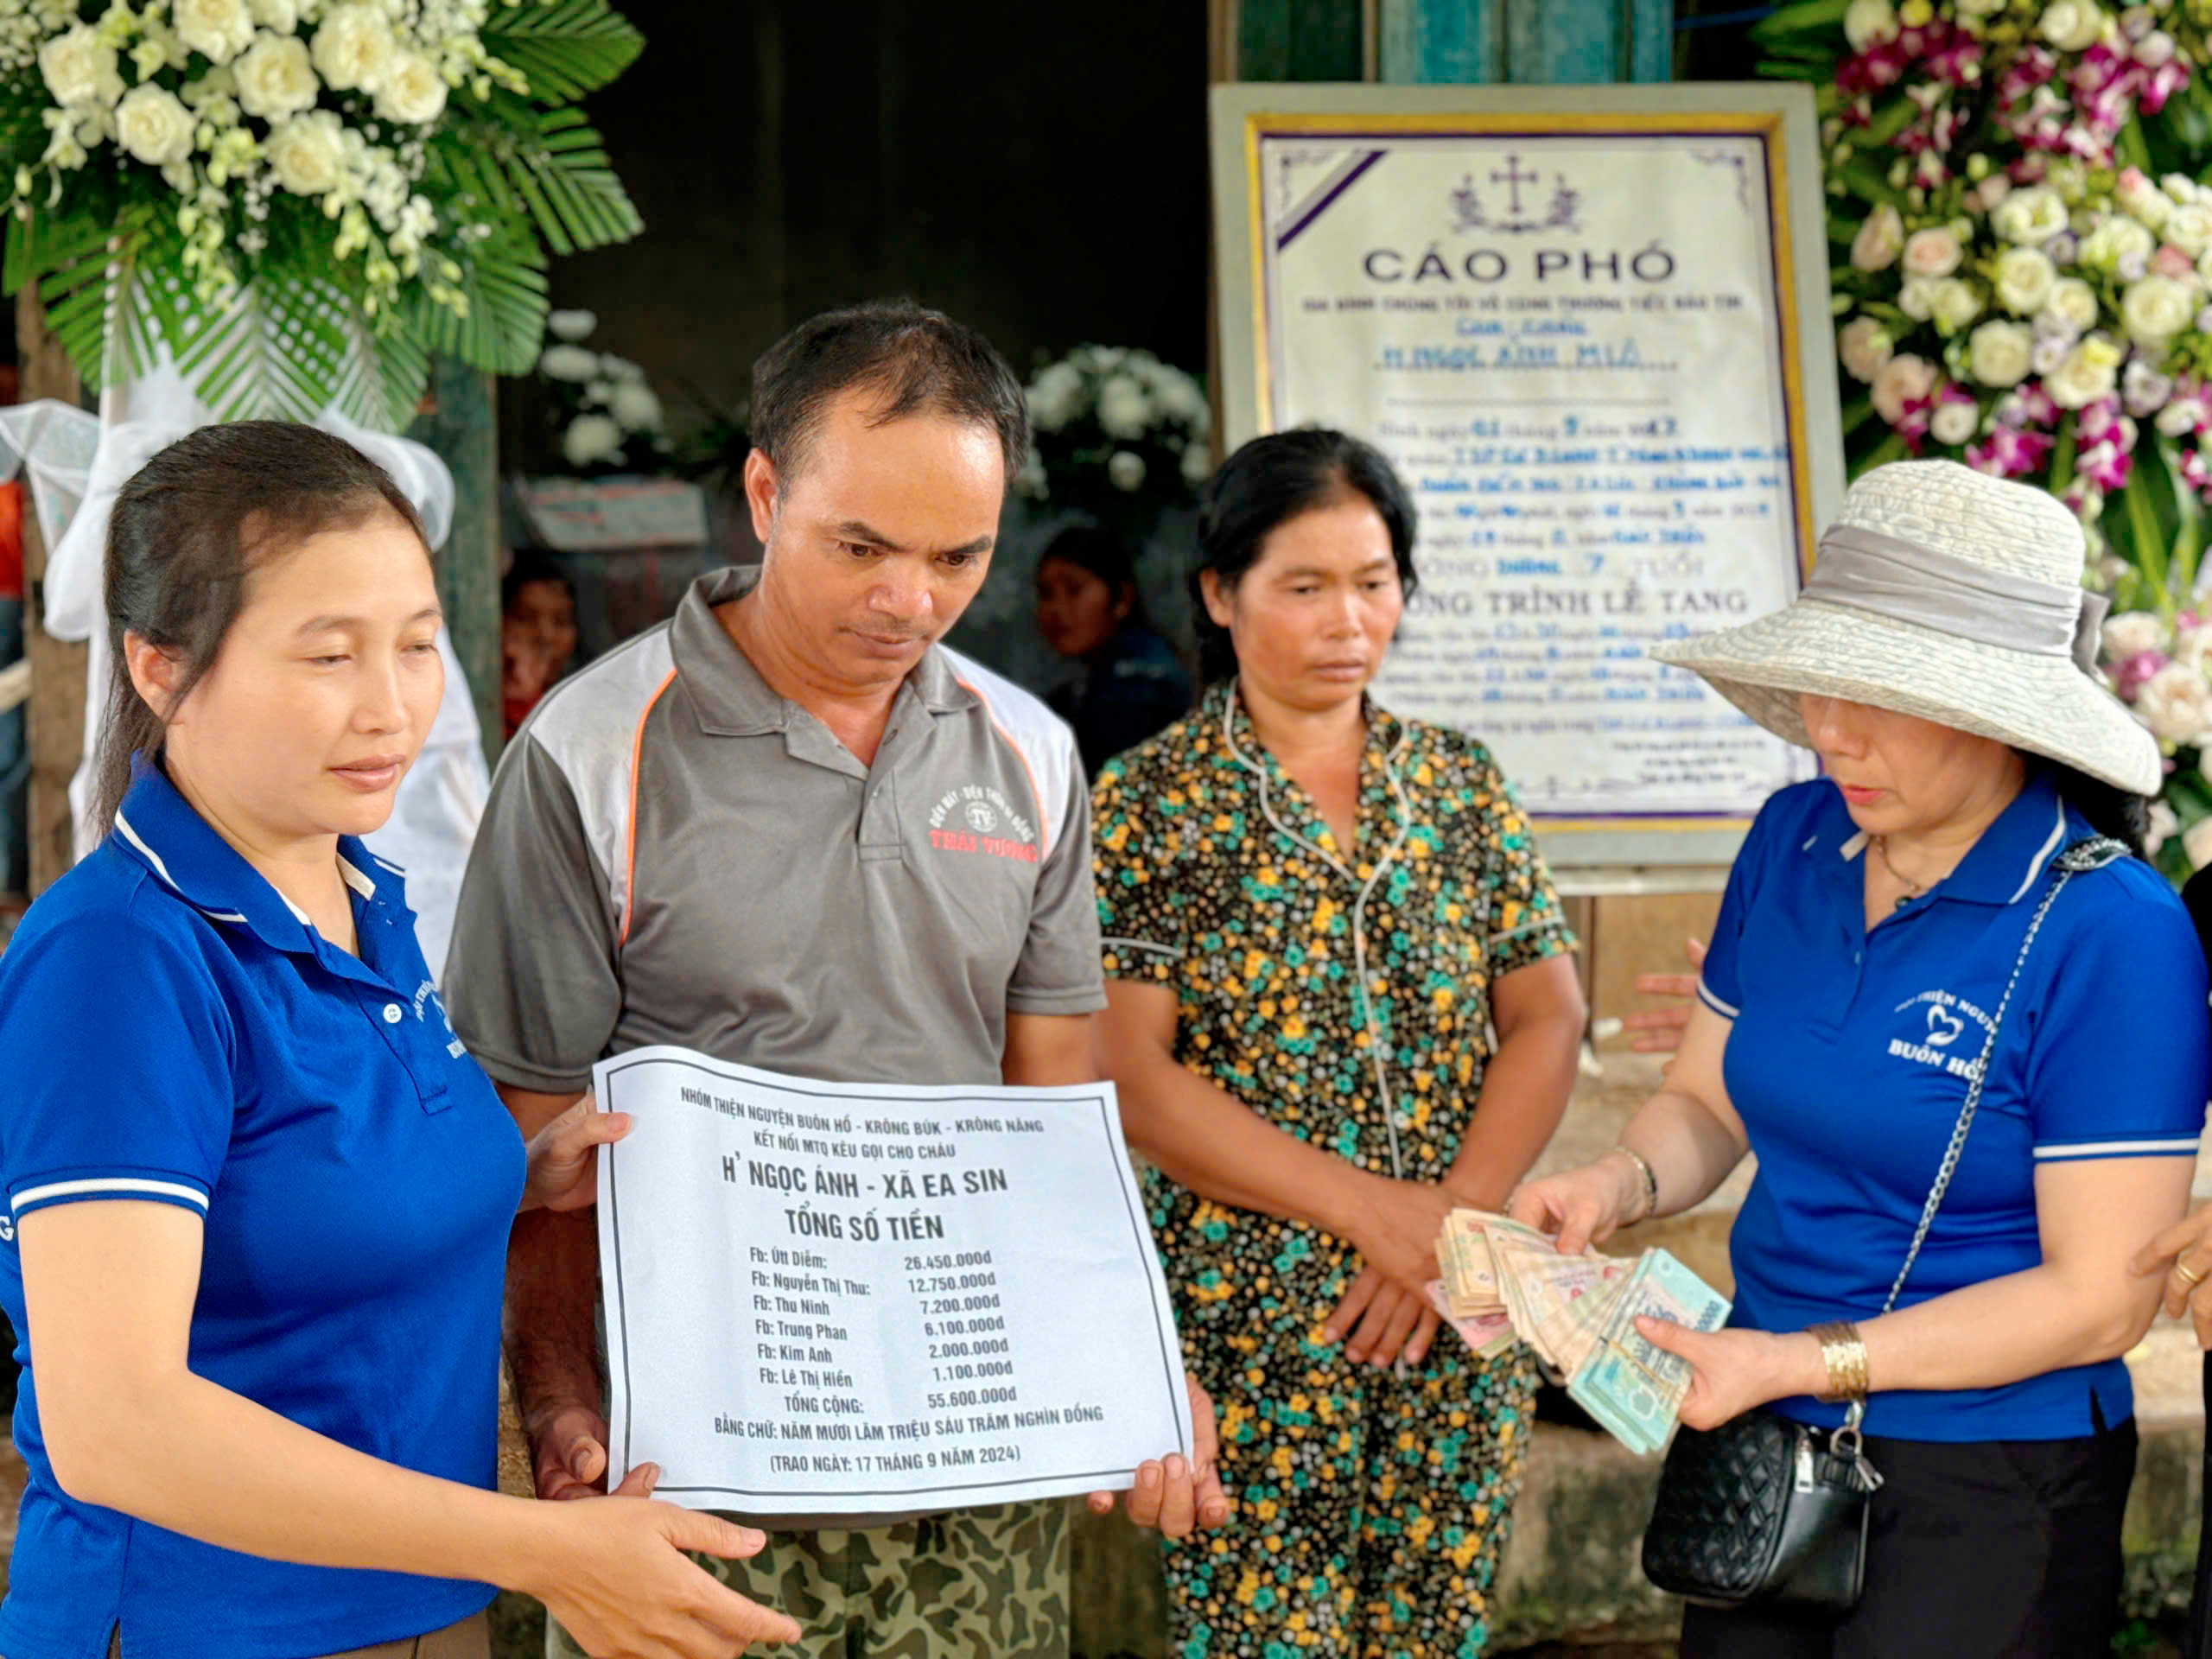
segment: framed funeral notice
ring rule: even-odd
[[[1761,801],[1813,766],[1689,674],[1648,661],[1647,646],[1765,614],[1793,599],[1843,485],[1816,124],[1810,90],[1799,86],[1404,87],[1245,85],[1212,90],[1224,417],[1229,442],[1306,423],[1342,427],[1378,445],[1402,474],[1420,509],[1419,585],[1376,695],[1397,712],[1471,730],[1492,747],[1567,884],[1586,890],[1716,880]]]

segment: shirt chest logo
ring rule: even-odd
[[[1897,1022],[1887,1044],[1888,1056],[1942,1069],[1960,1078],[1971,1078],[1980,1061],[1987,1034],[1994,1029],[1991,1017],[1974,1003],[1948,990],[1930,989],[1899,1003],[1892,1012]]]
[[[446,1046],[449,1057],[458,1058],[466,1052],[464,1044],[457,1039],[450,1019],[439,998],[433,981],[426,979],[421,982],[412,999],[413,1014],[417,1021],[423,1021],[426,1007],[435,1009],[444,1026],[448,1039]]]
[[[986,785],[969,785],[945,792],[927,815],[930,845],[942,854],[986,855],[1034,864],[1039,857],[1035,827],[1015,810],[1001,790]]]

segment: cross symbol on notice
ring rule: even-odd
[[[1521,217],[1522,208],[1518,191],[1520,182],[1535,182],[1541,175],[1536,172],[1520,173],[1517,168],[1518,153],[1509,153],[1507,168],[1502,172],[1494,172],[1490,175],[1491,183],[1507,182],[1510,193],[1510,211],[1516,219]]]

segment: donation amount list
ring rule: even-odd
[[[633,1112],[639,1125],[616,1151],[601,1222],[618,1440],[626,1464],[660,1462],[663,1495],[752,1514],[891,1512],[1097,1489],[1187,1441],[1172,1321],[1107,1090],[897,1091],[772,1077],[668,1049],[612,1061],[614,1109]]]

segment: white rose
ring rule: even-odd
[[[538,362],[538,372],[549,378],[582,384],[588,383],[597,378],[600,367],[598,354],[574,345],[562,344],[546,347]]]
[[[547,318],[548,332],[559,340],[573,343],[585,339],[595,329],[597,321],[595,314],[587,309],[554,309]]]
[[[2179,831],[2179,821],[2173,810],[2164,800],[2155,800],[2151,804],[2144,841],[2145,855],[2154,858],[2164,842]]]
[[[1053,363],[1039,373],[1026,391],[1033,423],[1042,431],[1058,431],[1073,420],[1081,410],[1084,391],[1084,378],[1080,370],[1069,361]]]
[[[1937,442],[1955,447],[1964,445],[1972,439],[1980,423],[1980,410],[1974,403],[1946,402],[1936,408],[1930,419],[1929,432]]]
[[[348,3],[328,13],[316,30],[313,41],[313,63],[327,84],[337,90],[375,90],[383,79],[397,49],[390,25],[382,11],[361,3]]]
[[[2099,225],[2082,244],[2079,255],[2082,264],[2102,270],[2110,270],[2132,256],[2147,259],[2158,245],[2155,234],[2141,222],[2124,213],[2113,213]]]
[[[2139,686],[2133,706],[2138,718],[2163,741],[2177,743],[2193,743],[2212,733],[2212,685],[2198,668],[2176,660],[2161,667]]]
[[[1142,458],[1130,450],[1116,450],[1108,461],[1107,470],[1109,481],[1117,488],[1126,492],[1133,492],[1141,486],[1146,474],[1146,466]]]
[[[249,5],[255,24],[280,35],[291,35],[296,30],[299,11],[298,0],[249,0]]]
[[[1099,390],[1097,410],[1100,425],[1109,436],[1126,439],[1141,436],[1150,425],[1153,412],[1151,400],[1137,380],[1126,374],[1117,373],[1109,377]]]
[[[2195,260],[2212,248],[2212,207],[2192,203],[2175,208],[2161,227],[2164,240]]]
[[[2103,32],[2106,19],[2101,10],[2088,0],[2056,0],[2044,10],[2037,29],[2043,38],[2063,52],[2083,52],[2096,42]]]
[[[1917,321],[1927,321],[1935,315],[1940,280],[1923,276],[1910,276],[1903,283],[1897,300],[1898,308],[1909,317]]]
[[[2094,336],[2080,343],[2044,381],[2044,390],[2061,408],[2079,409],[2111,395],[2116,387],[2120,351],[2101,336]]]
[[[236,61],[234,71],[238,105],[247,114],[270,121],[313,108],[321,87],[311,67],[308,47],[296,37],[263,32]]]
[[[1948,333],[1955,333],[1974,321],[1983,312],[1983,302],[1971,285],[1959,278],[1947,277],[1938,283],[1934,295],[1933,315],[1940,327]]]
[[[571,422],[563,435],[562,446],[564,456],[571,466],[581,469],[601,462],[619,462],[622,455],[623,438],[620,428],[611,416],[597,414],[583,414]]]
[[[448,88],[435,61],[418,52],[401,51],[395,54],[375,92],[375,111],[386,120],[422,126],[435,120],[445,107]]]
[[[1181,460],[1180,470],[1185,482],[1194,487],[1204,485],[1212,468],[1210,448],[1205,443],[1194,442],[1185,449]]]
[[[1854,52],[1864,52],[1871,46],[1895,40],[1900,31],[1898,20],[1890,0],[1851,0],[1842,21],[1847,41]]]
[[[1155,378],[1154,392],[1163,409],[1169,416],[1187,424],[1200,423],[1207,419],[1210,413],[1204,391],[1192,377],[1174,368],[1166,366]]]
[[[2016,385],[2028,374],[2034,340],[2031,330],[2021,323],[1992,321],[1976,327],[1969,340],[1969,372],[1978,383],[1990,387],[2009,387]]]
[[[1015,493],[1029,499],[1040,500],[1049,499],[1049,480],[1040,453],[1033,443],[1028,450],[1023,468],[1016,478],[1013,487]]]
[[[1906,403],[1927,397],[1932,393],[1936,379],[1936,367],[1921,357],[1909,353],[1893,357],[1878,373],[1870,389],[1872,404],[1884,420],[1894,426],[1901,417]]]
[[[2038,244],[2068,228],[2068,213],[2064,201],[2056,192],[2044,186],[2035,186],[2012,191],[1996,208],[1992,216],[1992,226],[2001,238],[2019,245]]]
[[[1938,227],[1915,232],[1905,242],[1902,255],[1903,267],[1908,273],[1938,277],[1948,276],[1959,265],[1963,256],[1957,238],[1948,229]]]
[[[2165,641],[2164,625],[2155,613],[2127,612],[2109,617],[2102,626],[2101,635],[2101,650],[2107,658],[2120,663],[2145,652],[2163,650]]]
[[[2014,246],[2005,250],[1996,261],[1994,274],[1995,296],[2005,308],[2020,316],[2032,315],[2048,302],[2059,276],[2052,261],[2037,247]]]
[[[315,111],[273,124],[265,149],[268,164],[277,182],[289,191],[303,195],[323,195],[337,186],[344,176],[346,149],[343,125],[334,111]]]
[[[1885,269],[1897,259],[1905,244],[1901,217],[1895,207],[1885,204],[1878,207],[1859,228],[1853,240],[1849,260],[1855,269],[1870,273]]]
[[[2130,338],[2145,347],[2158,347],[2191,325],[2197,308],[2196,295],[2189,286],[2164,276],[2152,275],[2129,286],[2123,294],[2120,308],[2121,322]]]
[[[2193,869],[2201,868],[2209,861],[2212,861],[2212,816],[2196,820],[2182,836],[2183,851]]]
[[[175,0],[172,13],[173,28],[181,42],[219,65],[226,63],[245,49],[254,35],[254,18],[245,0]]]
[[[135,87],[121,99],[116,111],[117,142],[138,161],[164,168],[185,161],[192,152],[196,122],[175,95],[149,82]]]
[[[664,416],[661,403],[650,387],[641,384],[625,382],[614,386],[608,400],[610,412],[625,429],[632,431],[658,431],[663,427]]]
[[[2084,333],[2095,325],[2100,314],[2100,303],[2094,289],[2081,278],[2061,278],[2053,287],[2046,301],[2047,308],[2078,334]]]
[[[1894,343],[1889,334],[1872,317],[1859,316],[1846,326],[1839,338],[1840,357],[1847,372],[1861,383],[1870,383],[1894,354]]]
[[[2161,226],[2172,211],[2174,203],[2160,188],[2137,168],[2128,168],[2120,174],[2114,194],[2118,204],[2130,215],[2154,229]]]
[[[118,67],[118,55],[114,48],[101,43],[91,28],[81,24],[48,41],[40,48],[38,58],[41,76],[54,101],[66,108],[87,105],[111,107],[122,97],[124,89]]]
[[[2154,423],[2157,431],[2170,438],[2177,438],[2193,432],[2207,412],[2205,404],[2198,397],[2176,397],[2156,413]]]

